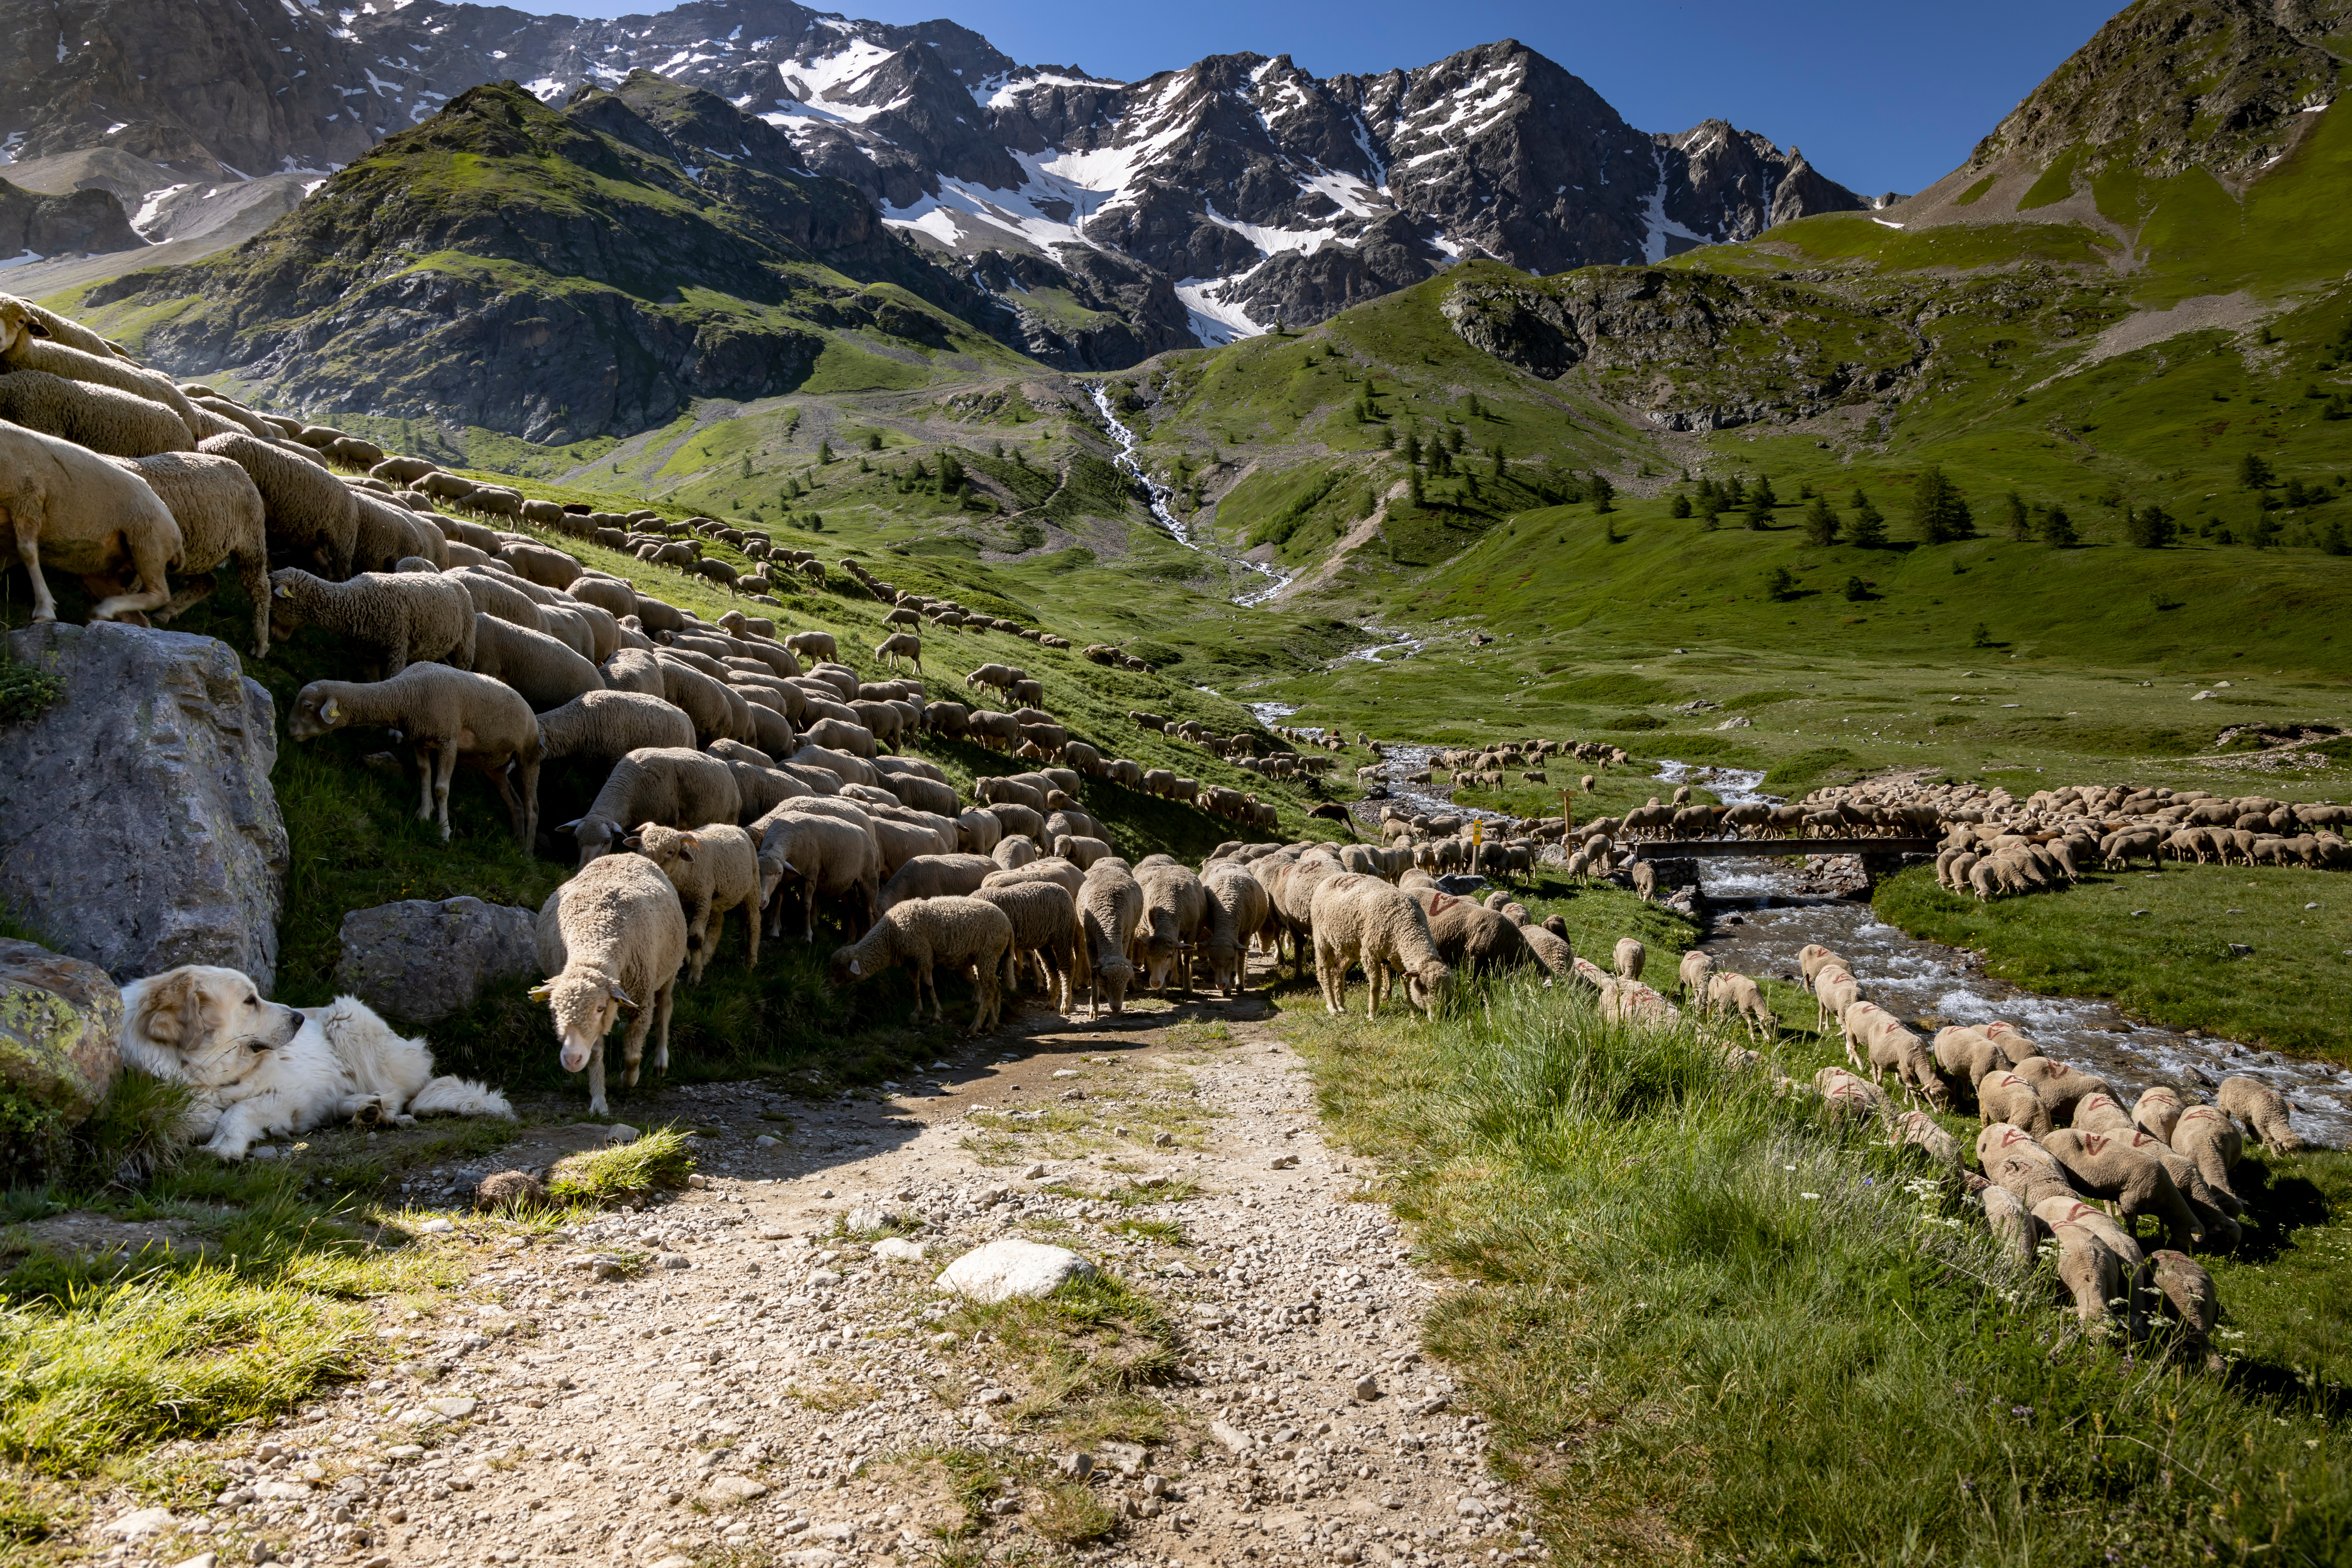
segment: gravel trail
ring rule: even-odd
[[[271,1428],[216,1447],[239,1479],[207,1513],[113,1551],[118,1563],[171,1564],[209,1546],[234,1565],[265,1542],[295,1568],[547,1563],[604,1568],[1066,1561],[1118,1564],[1492,1562],[1539,1556],[1522,1500],[1486,1474],[1480,1426],[1455,1406],[1452,1379],[1419,1352],[1421,1320],[1442,1286],[1418,1271],[1393,1220],[1318,1131],[1305,1068],[1246,998],[1141,1007],[1096,1024],[1034,1012],[888,1096],[810,1102],[756,1081],[686,1089],[624,1108],[647,1122],[673,1117],[698,1127],[697,1189],[549,1237],[470,1218],[425,1242],[469,1253],[470,1286],[441,1303],[379,1302],[388,1367]],[[943,1264],[1001,1236],[1069,1247],[1150,1299],[1172,1325],[1173,1375],[1131,1392],[1124,1420],[1158,1432],[1150,1444],[1088,1435],[1056,1394],[1052,1357],[954,1310],[930,1286]],[[1090,1467],[1084,1487],[1117,1521],[1106,1537],[1068,1543],[1069,1476]]]

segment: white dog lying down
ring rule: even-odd
[[[125,1064],[197,1088],[194,1136],[210,1135],[205,1148],[226,1160],[241,1160],[255,1142],[353,1119],[385,1120],[405,1113],[514,1117],[506,1098],[471,1080],[433,1076],[430,1050],[423,1041],[404,1038],[357,998],[343,995],[328,1006],[299,1009],[264,1001],[250,978],[232,969],[191,964],[126,985],[121,1053]]]

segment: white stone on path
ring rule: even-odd
[[[150,1508],[136,1510],[120,1517],[104,1527],[104,1533],[126,1540],[134,1539],[162,1532],[174,1527],[178,1521],[167,1508]]]
[[[748,1501],[766,1494],[770,1489],[765,1485],[744,1476],[724,1475],[715,1479],[704,1492],[705,1499],[713,1503],[723,1504]]]
[[[1097,1271],[1085,1258],[1066,1248],[1013,1238],[1004,1238],[988,1243],[956,1259],[937,1278],[936,1288],[986,1303],[1012,1299],[1045,1297],[1073,1279],[1092,1277]]]
[[[924,1244],[903,1237],[890,1237],[877,1242],[871,1249],[875,1258],[895,1261],[918,1261],[926,1257],[928,1249]]]

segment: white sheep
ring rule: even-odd
[[[1646,949],[1637,938],[1622,938],[1615,943],[1612,955],[1614,973],[1622,980],[1639,981],[1645,963]]]
[[[71,380],[39,371],[19,370],[0,375],[0,419],[68,441],[105,455],[138,458],[166,451],[192,449],[196,443],[185,425],[167,405],[106,385]]]
[[[1067,1014],[1075,1007],[1078,985],[1087,981],[1087,952],[1075,901],[1067,889],[1055,882],[1042,880],[978,887],[970,896],[1003,910],[1014,933],[1006,978],[1011,984],[1024,955],[1035,968],[1045,996],[1058,1011]]]
[[[835,897],[856,893],[861,901],[864,926],[877,919],[882,856],[869,822],[861,816],[856,823],[820,811],[830,802],[793,803],[764,816],[757,825],[762,906],[767,909],[771,935],[781,935],[782,907],[775,893],[786,877],[799,878],[803,884],[804,942],[813,942],[815,903],[820,894]]]
[[[1192,961],[1207,918],[1206,896],[1201,879],[1186,867],[1164,860],[1139,868],[1135,875],[1143,895],[1142,922],[1138,932],[1138,952],[1143,962],[1145,985],[1164,992],[1171,976],[1181,975],[1181,989],[1188,996],[1192,991]]]
[[[906,966],[914,973],[918,1014],[925,989],[929,991],[934,1021],[944,1021],[936,984],[935,970],[942,965],[959,973],[970,972],[977,995],[972,1028],[975,1033],[993,1025],[1001,1016],[1003,980],[1013,947],[1013,931],[1007,914],[992,904],[967,896],[911,900],[884,912],[860,940],[835,950],[828,963],[834,984],[844,985],[877,975],[894,966]]]
[[[1379,1002],[1398,975],[1403,978],[1409,1005],[1432,1016],[1448,991],[1453,974],[1434,946],[1425,912],[1412,896],[1375,877],[1341,872],[1321,878],[1311,897],[1309,921],[1317,973],[1328,1013],[1338,1016],[1345,1013],[1346,979],[1350,964],[1362,966],[1369,984],[1368,1017],[1376,1016]]]
[[[168,377],[107,353],[94,353],[52,339],[52,331],[25,301],[0,295],[0,363],[11,370],[40,371],[71,380],[112,387],[167,406],[194,437],[198,412]]]
[[[200,451],[231,458],[244,468],[263,499],[268,531],[272,548],[310,550],[313,563],[329,579],[340,581],[350,575],[357,546],[358,506],[352,490],[317,462],[270,442],[240,432],[207,437],[197,444]]]
[[[634,825],[650,821],[671,826],[740,820],[740,791],[733,773],[726,761],[685,748],[642,748],[630,752],[616,763],[585,814],[557,830],[574,834],[583,868],[607,851]]]
[[[547,980],[529,994],[551,1008],[564,1070],[589,1072],[590,1112],[607,1114],[604,1041],[624,1007],[635,1014],[624,1043],[624,1087],[635,1086],[649,1031],[655,1036],[655,1070],[667,1070],[667,1030],[677,978],[687,953],[687,923],[677,893],[667,878],[645,857],[623,853],[602,857],[558,888],[541,906],[536,930],[538,961]]]
[[[570,701],[538,715],[542,737],[542,756],[549,760],[575,756],[596,759],[609,766],[632,751],[646,749],[693,749],[693,727],[684,713],[663,699],[636,692],[597,689],[586,690]]]
[[[1084,871],[1076,897],[1091,973],[1090,1011],[1099,1016],[1108,994],[1108,1010],[1115,1016],[1122,1014],[1126,991],[1134,977],[1133,952],[1143,910],[1141,889],[1122,859],[1107,857]],[[1055,858],[1041,864],[1065,868],[1071,863]],[[1026,877],[1039,868],[1032,866],[1012,875]]]
[[[474,611],[475,635],[470,668],[515,689],[535,711],[549,711],[564,707],[583,695],[604,691],[604,681],[598,667],[556,638],[478,610]],[[691,724],[685,725],[690,740]]]
[[[647,822],[625,841],[625,847],[649,859],[667,875],[677,891],[687,921],[688,978],[698,984],[723,934],[725,915],[731,910],[743,909],[748,930],[747,968],[757,967],[761,933],[761,879],[757,845],[744,829],[730,823],[708,823],[688,832]]]
[[[304,626],[317,626],[377,652],[387,677],[399,675],[412,661],[440,661],[462,671],[471,669],[477,619],[471,599],[459,585],[436,574],[364,573],[341,583],[330,582],[298,568],[284,568],[270,574],[270,596],[273,633],[281,642]]]
[[[83,447],[13,425],[0,424],[0,513],[16,557],[25,564],[33,588],[32,620],[55,621],[56,605],[43,573],[43,562],[77,575],[110,575],[128,568],[136,577],[137,590],[105,596],[91,610],[92,620],[113,620],[158,607],[172,597],[167,574],[184,552],[181,531],[169,509],[143,479]]]
[[[423,795],[418,820],[436,820],[445,842],[452,837],[446,805],[452,773],[461,757],[488,774],[509,812],[518,841],[528,853],[536,839],[537,784],[541,755],[539,722],[519,693],[488,678],[435,664],[416,664],[382,683],[317,680],[301,689],[289,715],[289,734],[298,742],[352,725],[397,728],[416,752]],[[509,782],[509,765],[519,777]]]
[[[152,617],[164,624],[211,593],[209,576],[197,587],[187,580],[234,562],[249,603],[256,658],[268,655],[271,614],[265,510],[260,494],[242,468],[228,458],[177,449],[138,458],[116,457],[109,460],[143,480],[164,503],[180,529],[182,590]]]

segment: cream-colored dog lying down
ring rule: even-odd
[[[255,1142],[355,1119],[376,1121],[407,1114],[514,1116],[506,1098],[473,1081],[436,1076],[425,1043],[402,1037],[358,999],[344,995],[325,1007],[299,1008],[263,1001],[253,980],[234,969],[191,965],[133,982],[125,988],[121,1054],[125,1064],[197,1089],[194,1137],[207,1138],[205,1148],[226,1160],[242,1159]]]

